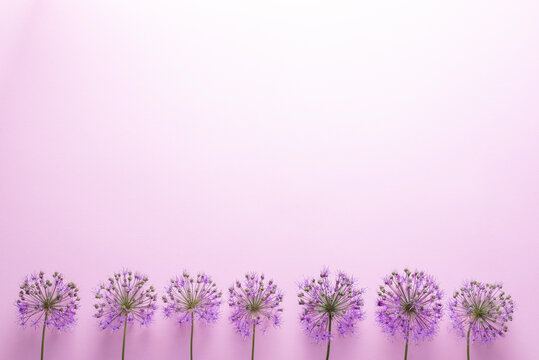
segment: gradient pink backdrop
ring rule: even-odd
[[[257,359],[322,359],[325,347],[312,344],[299,327],[295,283],[305,275],[316,274],[323,265],[353,273],[367,289],[366,308],[368,316],[355,336],[335,340],[332,359],[402,359],[402,340],[389,341],[374,322],[376,288],[385,273],[407,266],[430,270],[448,293],[467,279],[503,281],[518,305],[509,336],[492,345],[473,345],[473,360],[536,360],[538,331],[539,144],[539,1],[355,1],[184,1],[17,1],[0,2],[0,319],[0,359],[32,359],[39,357],[40,330],[18,328],[15,307],[19,281],[32,270],[61,271],[80,285],[82,301],[78,326],[67,334],[47,332],[46,359],[120,359],[121,333],[100,332],[92,315],[92,289],[114,271],[126,267],[146,272],[159,290],[182,268],[211,273],[223,289],[247,270],[259,270],[275,278],[285,292],[284,326],[258,339]],[[127,359],[188,359],[188,332],[163,319],[160,311],[152,327],[129,329]],[[223,305],[222,317],[214,327],[198,327],[195,340],[197,359],[247,360],[250,345],[234,333],[227,320],[229,310]],[[410,348],[411,360],[465,359],[465,342],[456,338],[445,318],[435,340]]]

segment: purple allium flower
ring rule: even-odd
[[[467,338],[467,350],[468,360],[470,357],[469,352],[470,338],[475,342],[492,342],[500,336],[504,336],[508,329],[507,322],[512,321],[512,317],[514,310],[514,304],[512,298],[504,292],[501,284],[487,284],[474,281],[467,283],[454,293],[453,297],[449,300],[449,315],[452,321],[454,328],[459,335]]]
[[[147,325],[151,323],[156,307],[156,295],[154,287],[146,285],[148,278],[144,275],[132,271],[124,270],[113,275],[107,282],[100,285],[95,296],[98,301],[95,305],[97,311],[94,316],[99,320],[99,326],[103,329],[110,329],[114,331],[124,326],[124,335],[123,342],[122,359],[124,359],[125,349],[125,340],[127,325],[131,323],[138,322],[142,325]]]
[[[219,315],[219,308],[221,304],[221,299],[222,293],[218,291],[216,285],[207,274],[198,274],[195,278],[185,271],[181,277],[176,277],[176,279],[172,279],[170,284],[166,289],[166,294],[162,298],[165,304],[164,313],[167,318],[177,315],[179,324],[181,325],[191,322],[194,317],[208,324],[216,321]]]
[[[281,314],[283,310],[280,306],[283,299],[283,295],[272,280],[265,282],[265,278],[263,274],[259,275],[255,273],[246,274],[243,284],[239,281],[229,288],[229,299],[228,304],[232,309],[232,313],[229,318],[238,333],[245,337],[252,335],[253,342],[252,347],[252,360],[254,357],[254,343],[256,327],[260,327],[264,332],[270,323],[277,327],[281,322]]]
[[[320,273],[320,277],[317,281],[315,278],[305,280],[299,284],[300,292],[298,295],[299,299],[299,304],[305,309],[299,318],[307,334],[313,337],[316,342],[328,341],[328,346],[326,359],[329,359],[330,343],[332,335],[332,325],[336,325],[338,331],[341,336],[354,333],[358,321],[363,319],[364,315],[363,306],[364,306],[363,295],[363,290],[358,287],[355,279],[339,271],[334,282],[331,282],[329,278],[329,271],[325,269]]]
[[[417,342],[421,340],[430,339],[435,335],[443,312],[441,301],[443,294],[439,287],[432,277],[421,271],[412,272],[405,268],[404,274],[394,272],[384,279],[384,285],[379,287],[377,305],[376,320],[385,332],[392,336],[399,332],[406,339],[405,358],[408,350],[408,340],[411,339]]]
[[[78,296],[78,289],[74,283],[70,282],[68,283],[64,282],[63,275],[57,272],[53,274],[52,279],[46,279],[43,271],[38,274],[33,274],[27,277],[20,286],[19,298],[16,303],[19,313],[20,324],[24,326],[28,324],[35,327],[42,325],[47,327],[51,326],[59,330],[64,330],[72,326],[75,322],[75,315],[80,299]]]
[[[18,309],[20,322],[21,326],[30,325],[35,327],[39,326],[43,326],[42,337],[41,358],[43,360],[45,331],[46,327],[53,327],[59,330],[65,330],[71,327],[75,322],[75,315],[79,305],[80,299],[78,295],[78,289],[73,282],[65,283],[62,274],[56,272],[52,275],[52,279],[46,279],[43,271],[38,274],[33,274],[27,277],[20,286],[19,298],[16,303]]]
[[[207,274],[199,274],[194,278],[184,271],[181,277],[176,277],[176,279],[172,279],[170,284],[166,289],[166,294],[162,298],[165,304],[164,313],[167,318],[177,315],[179,324],[191,323],[191,360],[193,357],[193,334],[195,315],[197,320],[198,319],[208,324],[216,321],[219,315],[219,311],[222,293],[218,291],[216,285]]]

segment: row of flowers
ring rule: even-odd
[[[394,272],[387,276],[378,290],[376,320],[384,332],[392,336],[401,335],[405,342],[404,359],[407,360],[409,340],[418,342],[432,338],[436,333],[444,308],[442,304],[443,293],[433,277],[422,271],[411,271],[405,268],[403,272]],[[317,342],[327,343],[326,360],[330,358],[331,340],[335,334],[345,335],[354,333],[360,320],[364,318],[364,290],[359,287],[356,279],[340,271],[332,280],[328,270],[323,270],[317,278],[304,279],[299,285],[298,301],[302,309],[300,320],[306,332]],[[512,320],[514,306],[512,298],[504,292],[501,284],[492,284],[470,281],[454,292],[446,305],[456,333],[467,339],[467,358],[470,359],[470,341],[490,342],[505,334],[508,330],[507,323]],[[125,270],[115,274],[99,286],[96,292],[95,316],[102,329],[123,330],[122,359],[125,358],[126,337],[128,326],[136,322],[145,325],[150,324],[157,308],[157,292],[153,286],[148,285],[148,277],[136,272]],[[80,300],[78,287],[72,282],[66,282],[60,273],[54,273],[50,279],[42,272],[27,277],[21,285],[17,305],[21,325],[42,326],[41,360],[44,354],[45,331],[48,326],[61,330],[73,326]],[[255,335],[258,330],[265,331],[270,325],[277,326],[281,321],[283,295],[279,290],[275,282],[255,273],[249,273],[240,281],[236,281],[228,290],[228,304],[231,309],[230,320],[236,331],[244,337],[252,337],[251,359],[255,358]],[[191,329],[190,359],[193,359],[193,341],[195,322],[213,323],[218,319],[222,293],[207,274],[193,276],[185,272],[171,280],[162,297],[164,315],[168,318],[175,318],[180,325],[189,324]]]

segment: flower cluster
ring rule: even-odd
[[[16,303],[19,313],[20,325],[25,325],[38,326],[42,325],[46,327],[51,326],[59,330],[64,330],[75,324],[75,315],[78,308],[80,299],[78,295],[78,289],[73,282],[65,283],[62,274],[55,272],[51,279],[46,279],[43,271],[38,273],[28,276],[20,286],[19,298]]]
[[[246,274],[243,284],[238,280],[233,287],[229,287],[229,299],[228,303],[232,310],[232,313],[229,319],[233,324],[237,332],[245,337],[250,336],[252,329],[256,326],[260,326],[264,330],[267,328],[268,324],[279,325],[281,321],[281,314],[283,310],[280,305],[284,297],[277,288],[276,284],[270,279],[266,284],[264,274],[260,275],[254,273]]]
[[[422,272],[412,272],[405,268],[404,274],[394,272],[384,279],[384,285],[380,287],[378,294],[376,320],[385,332],[392,336],[399,332],[406,340],[411,339],[418,341],[431,338],[436,333],[439,321],[442,317],[442,292],[432,277]]]
[[[195,278],[185,271],[181,276],[171,280],[170,284],[166,289],[166,294],[162,298],[165,304],[164,311],[165,316],[168,318],[176,314],[178,315],[178,321],[180,325],[190,322],[195,316],[199,319],[207,323],[211,323],[216,321],[219,315],[219,308],[221,304],[221,299],[222,293],[218,291],[216,285],[207,274],[198,274]]]
[[[102,329],[106,329],[117,330],[125,324],[137,321],[143,325],[149,324],[153,317],[156,307],[156,296],[154,286],[147,286],[148,278],[141,274],[126,270],[123,271],[116,273],[105,283],[100,285],[95,296],[98,301],[95,305],[97,311],[94,316],[99,319],[99,324]]]
[[[326,341],[331,338],[331,331],[332,323],[336,325],[339,334],[344,335],[354,333],[358,321],[363,319],[364,315],[363,306],[364,306],[363,295],[363,290],[357,287],[357,283],[355,279],[341,272],[338,273],[334,283],[329,280],[329,271],[326,269],[321,272],[319,279],[307,279],[300,283],[299,303],[304,309],[300,317],[300,321],[305,329],[306,333],[313,337],[316,342]]]
[[[399,334],[406,340],[405,359],[407,355],[409,340],[419,341],[432,338],[435,334],[443,314],[442,299],[443,293],[433,278],[424,272],[405,269],[403,273],[395,272],[384,278],[378,292],[376,320],[385,332],[392,336]],[[332,280],[328,270],[324,269],[318,278],[307,278],[298,284],[300,289],[298,297],[302,311],[299,319],[306,333],[317,342],[328,341],[327,357],[329,359],[332,331],[342,335],[354,333],[360,320],[364,318],[363,289],[359,288],[356,279],[340,271]],[[468,359],[470,340],[478,342],[490,342],[505,334],[514,312],[513,298],[503,291],[502,285],[470,281],[456,291],[448,303],[449,316],[457,333],[468,339]],[[78,287],[72,282],[65,282],[63,276],[57,272],[47,279],[43,271],[27,277],[20,286],[19,297],[16,303],[21,325],[43,326],[42,355],[46,327],[53,327],[60,330],[68,328],[74,324],[80,300]],[[153,286],[147,286],[148,278],[140,273],[125,270],[115,274],[99,287],[95,294],[97,300],[95,316],[101,328],[115,330],[135,322],[145,325],[151,323],[156,309],[157,294]],[[281,323],[283,295],[272,280],[267,281],[263,274],[248,273],[242,281],[236,281],[229,291],[230,320],[237,332],[245,337],[253,335],[252,357],[254,356],[255,332],[257,327],[264,331],[270,325],[277,326]],[[171,280],[162,298],[164,303],[164,314],[167,318],[175,317],[180,325],[191,323],[191,357],[194,319],[213,324],[218,319],[222,294],[209,276],[203,273],[192,276],[186,271],[180,276]],[[125,330],[122,354],[125,355]]]
[[[507,323],[512,320],[514,306],[512,298],[504,292],[501,284],[486,284],[475,281],[470,281],[454,293],[453,297],[449,302],[449,315],[452,321],[454,328],[460,336],[465,336],[470,333],[472,341],[485,342],[490,342],[494,340],[499,336],[503,336],[508,330]]]

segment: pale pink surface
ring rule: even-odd
[[[535,1],[417,1],[361,1],[353,5],[335,1],[143,1],[18,1],[0,3],[0,282],[0,358],[25,360],[39,357],[40,331],[18,328],[14,303],[22,277],[33,270],[60,271],[79,284],[83,296],[78,326],[68,334],[47,333],[46,359],[120,359],[121,333],[100,332],[93,317],[92,288],[122,266],[146,272],[159,290],[182,268],[209,272],[224,290],[247,270],[263,271],[279,283],[285,292],[284,326],[257,339],[257,359],[322,359],[324,347],[312,344],[299,327],[295,283],[305,275],[315,275],[323,265],[355,274],[366,288],[367,317],[356,336],[335,340],[332,359],[402,359],[403,341],[389,341],[374,322],[375,291],[384,273],[407,266],[429,270],[448,294],[464,280],[503,281],[518,305],[509,336],[490,346],[473,345],[473,360],[537,359],[539,167],[539,3]],[[188,329],[179,329],[159,313],[151,328],[129,328],[127,351],[129,359],[188,359]],[[248,359],[250,345],[233,332],[227,318],[229,310],[226,306],[217,325],[196,329],[196,359]],[[411,347],[409,359],[465,359],[465,342],[456,338],[446,317],[434,341]]]

